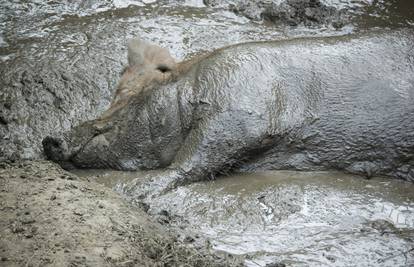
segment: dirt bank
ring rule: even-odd
[[[191,246],[178,242],[175,234],[167,231],[164,227],[151,219],[142,211],[129,205],[118,195],[100,184],[80,178],[61,169],[55,164],[45,161],[33,161],[11,165],[2,164],[0,171],[0,207],[1,211],[0,224],[0,266],[230,266],[238,265],[238,260],[229,255],[213,253],[205,246]]]

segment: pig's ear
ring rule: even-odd
[[[143,64],[144,62],[144,55],[146,44],[144,41],[137,39],[130,39],[128,42],[128,62],[130,67],[138,66]]]

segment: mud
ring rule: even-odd
[[[88,266],[154,266],[158,265],[229,266],[237,265],[237,260],[217,252],[221,250],[244,255],[249,266],[351,266],[413,266],[413,187],[406,183],[375,178],[369,181],[337,174],[314,174],[280,173],[247,175],[181,187],[155,202],[149,211],[151,218],[141,210],[129,204],[109,189],[99,185],[103,181],[110,187],[127,182],[141,174],[98,171],[82,174],[90,178],[79,178],[48,162],[4,163],[21,159],[42,158],[41,141],[46,135],[54,135],[67,130],[83,121],[97,117],[108,107],[127,57],[126,47],[127,39],[139,36],[148,41],[170,49],[174,58],[182,59],[221,47],[247,41],[288,39],[296,37],[345,35],[377,28],[414,27],[413,0],[370,1],[364,0],[323,0],[322,4],[350,14],[350,22],[335,28],[331,21],[306,27],[302,20],[297,27],[278,19],[261,20],[262,10],[243,10],[226,6],[208,7],[200,0],[166,1],[92,1],[1,1],[0,6],[0,221],[0,266],[60,266],[65,265]],[[213,248],[201,249],[209,239]],[[279,5],[283,1],[271,1]]]
[[[198,183],[178,188],[154,200],[147,212],[172,228],[184,229],[189,237],[195,238],[192,242],[196,243],[207,239],[217,251],[224,251],[245,257],[245,266],[264,266],[272,264],[282,266],[410,266],[414,264],[414,184],[407,182],[378,177],[368,180],[361,177],[337,172],[312,172],[272,171],[266,172],[237,174],[229,177],[221,177],[215,181]],[[129,182],[135,178],[146,176],[140,172],[95,171],[76,171],[79,175],[93,179],[108,186],[121,188],[120,184]]]
[[[2,164],[0,171],[0,207],[1,211],[0,224],[0,266],[167,266],[228,266],[239,265],[240,260],[225,253],[212,253],[206,244],[196,246],[186,245],[179,240],[178,232],[169,231],[140,210],[128,203],[108,188],[88,179],[82,179],[75,175],[64,171],[54,164],[44,161],[37,161],[11,165]]]
[[[341,28],[345,25],[350,22],[350,15],[346,9],[339,9],[333,6],[326,5],[318,0],[297,0],[275,1],[253,1],[249,0],[235,1],[228,1],[207,0],[203,1],[210,6],[217,6],[226,7],[237,14],[241,14],[252,20],[258,21],[263,20],[277,24],[286,24],[290,26],[305,25],[303,26],[313,27],[330,26],[336,28]]]

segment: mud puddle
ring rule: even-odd
[[[221,178],[215,181],[198,183],[178,188],[156,199],[151,205],[149,212],[155,215],[162,214],[170,218],[167,222],[171,227],[184,230],[187,235],[209,240],[214,249],[246,256],[246,266],[265,266],[272,263],[282,263],[288,266],[412,266],[414,262],[414,185],[401,181],[382,178],[364,179],[360,177],[336,172],[310,172],[274,171],[251,174],[242,174]],[[127,172],[84,171],[76,173],[112,187],[119,183],[124,183],[140,175],[139,173]]]

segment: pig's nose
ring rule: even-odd
[[[42,143],[44,151],[45,154],[48,159],[59,162],[60,161],[64,161],[67,150],[67,146],[65,141],[63,139],[55,137],[47,136],[47,137],[43,139]]]

